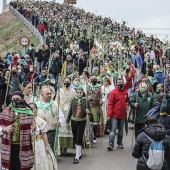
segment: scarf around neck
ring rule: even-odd
[[[99,84],[93,85],[89,83],[88,84],[88,85],[93,92],[96,88],[101,87],[101,85]]]
[[[83,102],[81,101],[87,99],[85,97],[79,98],[76,96],[75,98],[77,99],[79,104],[80,104]]]
[[[18,113],[21,114],[26,114],[32,116],[33,116],[33,113],[31,109],[27,107],[25,108],[17,108],[12,106],[12,104],[9,105],[9,106],[13,111]]]
[[[52,105],[54,101],[54,100],[51,99],[49,103],[46,105],[44,105],[42,101],[38,101],[36,104],[38,109],[39,108],[42,109],[44,111],[49,110],[50,109],[52,117],[54,118],[54,114],[52,109]]]
[[[151,85],[154,85],[156,82],[157,81],[154,77],[148,76],[149,82],[150,80]]]

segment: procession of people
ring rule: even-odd
[[[82,149],[84,147],[89,148],[91,154],[94,145],[98,142],[98,137],[102,138],[105,134],[105,132],[109,131],[107,151],[113,151],[116,144],[115,141],[116,134],[118,148],[124,149],[123,141],[124,127],[128,132],[128,123],[134,124],[132,140],[136,141],[132,155],[138,159],[137,170],[147,170],[152,169],[145,160],[149,160],[149,150],[152,140],[163,143],[165,154],[160,170],[168,170],[170,167],[170,102],[169,94],[170,88],[170,49],[167,42],[163,42],[153,36],[147,36],[141,31],[129,28],[124,20],[121,24],[109,18],[104,18],[70,5],[66,3],[62,4],[52,2],[40,1],[16,1],[9,4],[22,15],[39,30],[44,42],[36,47],[32,42],[25,55],[20,51],[8,51],[6,56],[0,58],[0,121],[1,149],[1,164],[2,168],[12,170],[58,170],[57,160],[61,156],[67,155],[70,151],[69,148],[75,148],[76,152],[73,163],[78,164],[83,156]]]

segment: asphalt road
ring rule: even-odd
[[[68,152],[69,154],[66,156],[60,156],[58,159],[58,164],[59,170],[135,170],[136,168],[137,159],[133,158],[131,153],[132,133],[132,128],[129,128],[129,132],[127,137],[125,133],[123,139],[124,149],[121,149],[117,148],[117,137],[116,135],[115,142],[115,146],[113,151],[107,151],[108,141],[108,135],[105,135],[102,140],[102,145],[99,137],[97,143],[92,145],[92,161],[90,161],[89,150],[90,149],[86,149],[86,156],[83,149],[83,156],[79,163],[75,165],[72,163],[75,155],[75,150],[69,149]]]

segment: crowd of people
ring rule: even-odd
[[[170,99],[169,95],[170,87],[170,48],[160,40],[152,36],[148,37],[141,31],[129,28],[124,21],[120,24],[110,18],[103,17],[66,4],[60,4],[52,2],[28,1],[22,2],[11,2],[10,5],[19,12],[37,28],[44,39],[46,43],[35,47],[32,43],[28,49],[26,54],[22,55],[21,51],[13,52],[8,52],[6,56],[0,60],[0,70],[1,74],[0,81],[0,134],[2,139],[1,150],[1,163],[3,168],[14,170],[29,170],[35,166],[37,170],[43,169],[50,170],[57,170],[57,164],[56,157],[68,154],[70,148],[76,148],[76,153],[73,164],[78,164],[82,156],[82,147],[89,145],[90,150],[97,141],[97,136],[103,136],[108,129],[109,131],[109,137],[107,151],[113,151],[115,144],[116,129],[118,130],[117,137],[117,142],[118,148],[123,149],[123,130],[125,125],[128,132],[128,123],[133,123],[136,142],[132,154],[138,161],[137,170],[148,170],[153,168],[148,165],[149,155],[149,148],[153,141],[161,141],[165,151],[162,167],[159,169],[166,170],[170,167],[170,114],[169,110],[170,104]]]

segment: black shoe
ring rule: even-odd
[[[110,142],[109,145],[107,149],[108,151],[112,151],[113,150],[113,146]]]
[[[75,158],[74,159],[73,165],[74,164],[78,164],[79,162],[79,160]]]
[[[124,148],[123,143],[119,143],[121,144],[118,144],[118,148],[123,149]]]
[[[80,155],[79,160],[82,158],[82,155]]]

